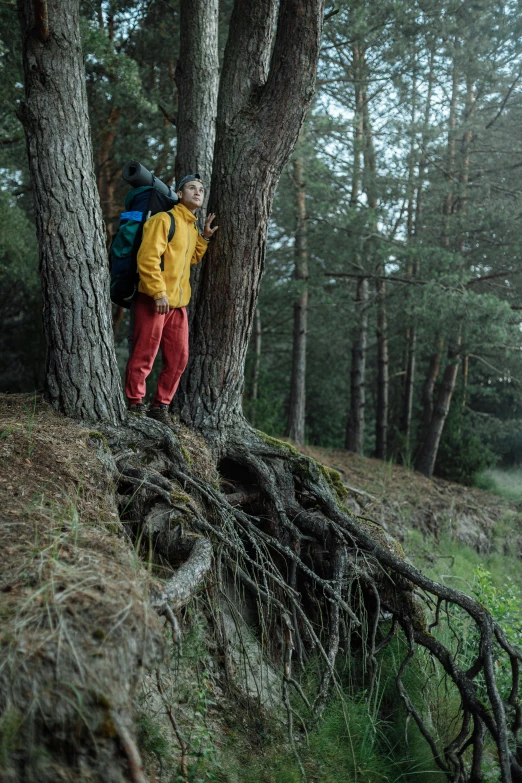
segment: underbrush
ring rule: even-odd
[[[341,687],[332,697],[320,722],[307,734],[302,730],[296,738],[298,752],[308,780],[323,783],[404,783],[437,783],[445,778],[436,767],[429,749],[414,723],[407,720],[407,713],[396,691],[395,674],[405,651],[403,641],[397,638],[383,656],[379,664],[374,688],[371,694],[368,688],[357,688],[346,683],[353,678],[348,675],[349,659],[345,657],[340,663],[346,670],[339,673]],[[237,759],[229,775],[218,779],[228,783],[299,783],[303,780],[298,763],[287,744],[280,740],[270,742],[259,755],[249,753],[237,743],[232,749]],[[424,680],[416,663],[405,676],[410,692],[418,702],[426,698],[422,692]],[[313,681],[313,671],[309,677]]]

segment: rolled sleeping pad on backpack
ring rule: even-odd
[[[176,192],[173,186],[168,186],[160,180],[150,171],[137,161],[131,160],[126,163],[122,172],[122,178],[134,188],[143,187],[152,187],[164,196],[177,203],[178,199]]]

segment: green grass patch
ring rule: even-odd
[[[516,502],[522,501],[522,468],[519,467],[506,470],[495,468],[490,468],[480,472],[475,477],[474,482],[477,487],[505,498],[505,499]]]

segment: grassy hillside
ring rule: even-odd
[[[305,777],[311,783],[433,783],[446,780],[396,692],[396,673],[408,650],[399,633],[369,669],[355,630],[350,628],[338,659],[337,682],[321,721],[303,728],[311,712],[297,691],[292,697],[295,749],[288,743],[287,714],[281,701],[281,663],[269,658],[263,633],[249,618],[244,599],[230,584],[228,605],[215,604],[210,584],[180,613],[184,645],[176,646],[167,627],[161,631],[144,598],[154,571],[142,567],[119,522],[109,474],[98,459],[105,454],[99,435],[55,415],[31,397],[0,397],[0,451],[6,467],[0,481],[2,545],[7,565],[0,577],[4,626],[0,641],[0,673],[21,671],[23,677],[9,676],[20,692],[18,701],[0,715],[0,777],[37,751],[43,770],[55,765],[65,775],[69,759],[56,762],[54,746],[44,732],[33,747],[24,709],[36,724],[42,704],[47,704],[46,721],[75,722],[92,732],[112,765],[118,765],[125,737],[132,737],[134,724],[149,783],[296,783]],[[356,515],[383,527],[401,542],[407,557],[429,576],[478,597],[504,626],[512,643],[522,646],[522,505],[517,494],[517,475],[489,471],[481,481],[505,495],[422,477],[403,467],[334,450],[306,448],[305,453],[339,471],[350,497],[345,501]],[[408,691],[442,745],[454,721],[460,702],[434,662],[418,653],[403,675]],[[126,615],[131,597],[146,618],[151,639],[161,633],[169,652],[160,664],[148,668],[135,692],[139,664],[120,666],[120,646],[130,651],[141,632]],[[473,631],[458,611],[435,630],[466,664]],[[317,680],[316,660],[312,651],[300,676],[304,697],[312,697]],[[486,748],[483,781],[498,780],[492,749]],[[125,672],[133,683],[117,711],[119,680]],[[86,736],[81,737],[70,758],[85,751]],[[383,615],[378,634],[385,637],[391,622]],[[103,695],[90,686],[104,674]],[[53,680],[53,701],[47,702],[47,677]],[[501,689],[509,679],[500,666],[498,676]],[[45,695],[31,699],[28,685]],[[160,645],[156,638],[146,655]],[[29,657],[35,673],[25,669]]]

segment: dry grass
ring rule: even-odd
[[[111,473],[97,455],[103,451],[103,442],[85,428],[55,414],[40,400],[24,396],[1,396],[0,401],[0,550],[3,566],[0,578],[0,768],[2,781],[99,781],[103,769],[116,781],[129,779],[121,733],[133,732],[131,699],[144,664],[153,663],[161,657],[162,639],[159,623],[144,600],[148,578],[122,534],[114,499]]]

